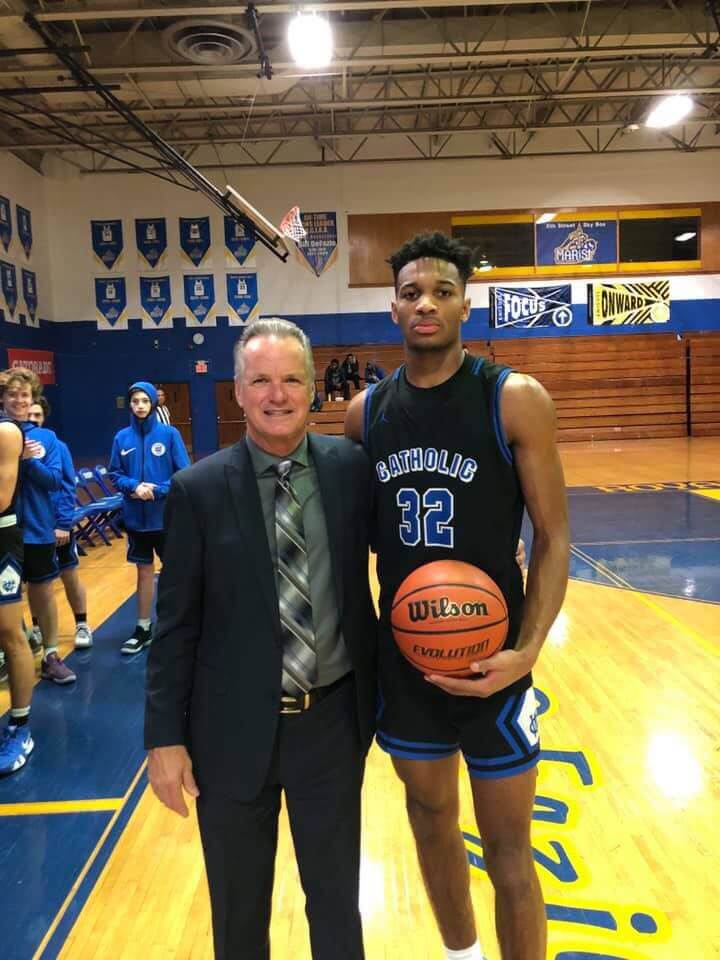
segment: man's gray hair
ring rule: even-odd
[[[248,325],[240,339],[236,343],[234,349],[234,369],[236,381],[242,379],[244,364],[244,350],[249,342],[258,337],[292,338],[298,341],[303,349],[305,364],[305,370],[309,388],[314,389],[315,379],[315,368],[311,344],[309,339],[302,329],[290,321],[276,317],[259,319]]]

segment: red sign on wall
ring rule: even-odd
[[[55,384],[54,352],[28,349],[12,349],[7,350],[9,367],[25,367],[33,371],[39,378],[43,384]]]

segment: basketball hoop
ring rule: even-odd
[[[299,206],[293,206],[285,215],[281,221],[279,227],[280,232],[296,242],[303,240],[307,234],[301,220]]]

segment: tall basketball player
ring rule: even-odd
[[[449,959],[472,960],[482,957],[469,891],[469,868],[458,820],[458,768],[461,751],[468,769],[486,868],[494,887],[496,928],[503,960],[545,960],[547,920],[529,839],[540,746],[531,671],[564,598],[568,571],[569,541],[563,474],[555,443],[555,413],[549,395],[536,381],[463,351],[460,332],[471,308],[465,285],[471,273],[471,251],[439,233],[413,237],[390,258],[396,284],[391,316],[403,333],[406,362],[398,371],[354,398],[347,413],[346,434],[364,443],[375,470],[376,534],[381,616],[380,665],[381,702],[377,738],[405,785],[407,808],[425,884]],[[392,641],[388,613],[397,587],[412,570],[440,558],[470,562],[488,573],[502,589],[509,609],[509,631],[504,649],[472,668],[478,676],[465,680],[422,675],[402,657]],[[525,595],[515,558],[524,506],[535,530]]]

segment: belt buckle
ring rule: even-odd
[[[295,705],[299,699],[298,697],[285,696],[281,696],[281,702],[280,715],[292,715],[299,714],[307,710],[310,705],[310,693],[304,693],[302,697],[302,705]]]

